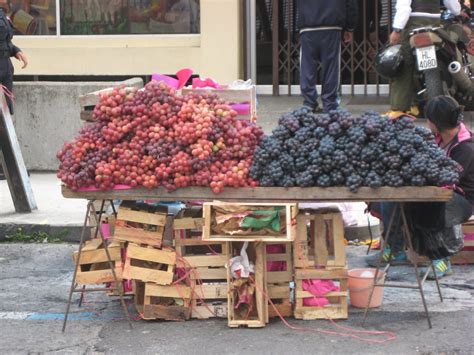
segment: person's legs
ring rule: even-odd
[[[446,227],[450,227],[454,229],[454,233],[463,239],[462,223],[464,223],[470,218],[473,213],[473,206],[464,196],[458,193],[454,193],[452,199],[446,203],[445,219],[446,223]],[[453,274],[449,256],[448,258],[433,260],[433,263],[436,275],[439,278]],[[435,279],[432,268],[427,279]]]
[[[319,61],[317,48],[318,44],[317,39],[317,31],[310,31],[301,33],[300,67],[300,86],[304,101],[304,105],[314,109],[318,107],[317,99],[318,95],[316,87],[317,81],[317,62]]]
[[[414,95],[414,76],[415,64],[409,43],[409,32],[411,29],[410,25],[401,33],[401,50],[403,58],[403,68],[398,77],[394,78],[391,83],[391,90],[390,103],[392,111],[402,111],[406,112],[410,109]]]
[[[324,109],[326,112],[337,109],[339,105],[338,99],[339,99],[340,74],[341,60],[341,31],[335,30],[330,30],[326,31],[320,31],[319,35],[320,39],[319,43],[321,44],[320,52],[322,69],[321,74],[321,81],[322,87],[321,96]]]
[[[390,202],[385,202],[374,205],[376,211],[381,217],[384,230],[384,236],[386,243],[382,251],[366,258],[366,263],[370,266],[377,266],[382,258],[382,263],[386,263],[390,260],[393,265],[400,264],[404,264],[408,261],[404,249],[405,249],[405,245],[401,227],[401,216],[399,210],[396,208],[398,203]],[[391,227],[389,232],[390,222],[392,218],[393,214],[393,219]]]

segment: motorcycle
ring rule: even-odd
[[[465,111],[474,111],[474,70],[473,66],[474,60],[474,34],[472,22],[469,17],[454,17],[447,10],[442,13],[442,27],[422,27],[414,29],[410,34],[410,45],[413,51],[416,62],[417,103],[419,107],[423,107],[426,101],[433,97],[440,95],[450,95],[458,101]]]

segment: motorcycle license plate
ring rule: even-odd
[[[416,54],[418,66],[418,70],[422,71],[434,68],[437,68],[438,64],[437,63],[436,51],[435,46],[427,46],[429,47],[417,48],[416,49]]]

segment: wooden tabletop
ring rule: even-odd
[[[140,188],[125,190],[114,190],[79,192],[62,186],[62,194],[66,198],[97,200],[109,200],[113,199],[128,200],[190,201],[211,201],[215,200],[241,202],[312,202],[365,201],[369,202],[384,201],[411,202],[448,201],[454,193],[450,190],[436,187],[383,187],[375,189],[366,187],[360,188],[357,193],[353,193],[346,187],[331,187],[327,188],[315,187],[302,188],[298,187],[287,188],[279,187],[236,188],[226,188],[221,194],[214,194],[209,188],[201,187],[195,187],[181,188],[169,193],[164,187],[151,190]]]

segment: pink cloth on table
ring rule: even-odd
[[[238,115],[246,115],[250,114],[250,104],[240,103],[242,104],[235,104],[231,105],[231,108],[235,111],[236,111]]]
[[[325,296],[331,292],[336,292],[340,290],[340,288],[334,284],[333,280],[324,280],[315,279],[311,280],[303,280],[302,285],[303,290],[309,292],[315,296],[311,298],[303,298],[303,306],[316,307],[323,307],[329,305],[329,300],[323,296]]]

